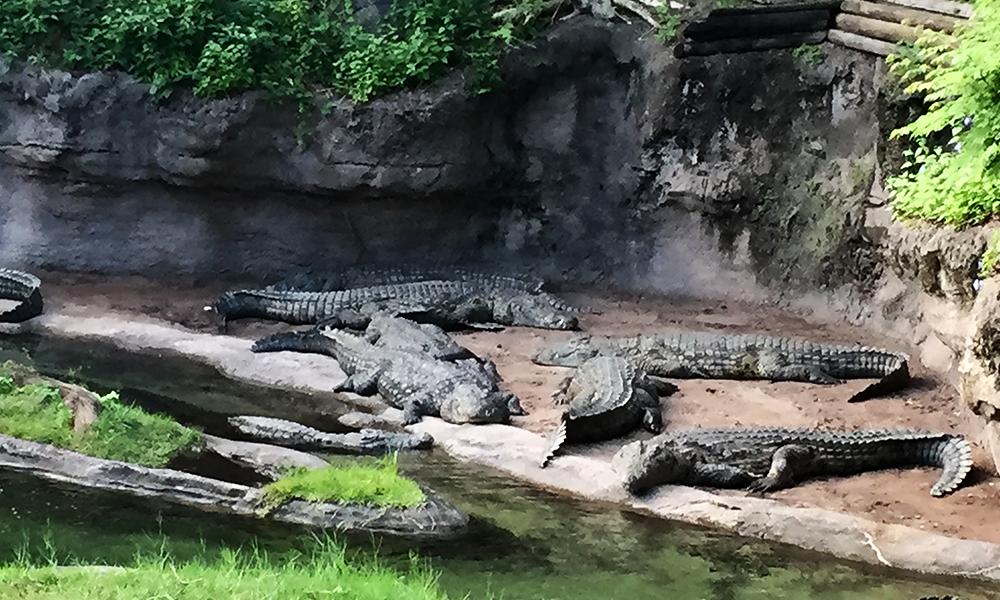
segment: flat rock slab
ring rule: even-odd
[[[235,464],[249,468],[261,475],[273,480],[279,478],[286,469],[295,467],[320,468],[330,466],[325,460],[311,454],[288,448],[268,444],[231,440],[203,433],[203,440],[206,450],[218,455]]]
[[[43,444],[0,435],[0,468],[31,474],[41,478],[73,485],[142,497],[149,497],[195,507],[203,510],[252,517],[261,517],[262,495],[259,489],[168,469],[150,468],[124,462],[97,458]],[[456,535],[463,531],[468,522],[468,516],[429,490],[424,490],[428,501],[416,508],[391,508],[374,506],[308,502],[299,500],[289,502],[268,513],[267,518],[317,528],[421,538],[444,538]]]
[[[65,312],[53,312],[44,314],[31,323],[29,330],[67,337],[95,337],[110,341],[122,348],[135,351],[166,350],[194,358],[214,366],[229,377],[253,383],[332,393],[347,377],[335,361],[328,357],[291,352],[256,354],[250,351],[253,341],[224,335],[197,333],[151,320],[147,322],[113,316],[94,316],[74,315],[71,308]]]
[[[587,499],[621,503],[638,511],[673,520],[724,529],[743,536],[771,540],[825,553],[841,558],[926,573],[1000,580],[1000,545],[987,542],[952,538],[901,525],[885,524],[825,509],[788,506],[767,498],[720,495],[685,486],[661,486],[654,493],[641,497],[632,497],[621,487],[608,459],[577,456],[560,456],[544,469],[538,468],[538,460],[547,446],[545,437],[507,425],[459,426],[426,416],[423,421],[409,428],[433,435],[438,445],[454,456],[499,469],[543,487],[568,492]]]

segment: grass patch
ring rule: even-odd
[[[135,600],[164,599],[207,600],[261,600],[279,598],[286,600],[318,600],[328,598],[426,600],[445,599],[432,572],[415,559],[406,575],[384,567],[371,559],[348,559],[342,546],[327,538],[307,553],[292,552],[270,557],[261,550],[224,550],[218,558],[180,562],[164,556],[138,559],[129,569],[104,571],[83,568],[58,570],[51,566],[39,567],[25,559],[0,569],[0,596],[6,600]]]
[[[400,507],[416,507],[425,501],[425,495],[413,481],[399,476],[397,456],[393,454],[380,458],[375,465],[351,465],[340,468],[335,467],[316,469],[299,468],[290,470],[288,474],[276,481],[265,485],[262,490],[266,509],[272,509],[292,499],[301,499],[313,502],[338,502]]]
[[[59,392],[52,386],[42,383],[34,383],[18,386],[11,375],[12,369],[23,368],[8,363],[0,366],[0,433],[23,439],[50,444],[100,458],[126,461],[150,467],[162,467],[179,453],[198,444],[202,434],[161,415],[153,415],[120,402],[117,392],[112,392],[99,398],[105,407],[98,419],[86,433],[78,435],[72,431],[72,412],[63,403]]]

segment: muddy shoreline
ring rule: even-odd
[[[931,469],[874,472],[847,478],[813,481],[759,498],[737,491],[707,491],[669,486],[648,497],[631,500],[618,488],[607,462],[624,440],[573,448],[542,472],[535,463],[545,433],[559,416],[548,397],[567,370],[534,365],[527,359],[534,348],[572,335],[567,333],[511,328],[501,332],[481,332],[457,335],[458,342],[496,362],[508,388],[519,396],[530,414],[507,426],[456,427],[432,418],[415,428],[430,432],[450,454],[502,469],[542,486],[593,499],[608,500],[671,519],[723,528],[743,535],[784,542],[845,558],[930,573],[1000,579],[1000,534],[993,525],[1000,519],[1000,491],[984,444],[971,437],[977,467],[968,483],[954,494],[938,499],[927,493],[937,474]],[[134,351],[171,351],[214,365],[229,376],[262,384],[328,394],[344,375],[330,358],[292,353],[250,354],[251,340],[288,326],[254,321],[233,323],[223,335],[206,307],[220,291],[198,286],[167,287],[138,278],[102,278],[48,274],[45,279],[46,313],[18,330],[72,338],[100,338]],[[852,405],[843,401],[868,382],[856,381],[832,388],[789,382],[677,381],[681,392],[663,400],[666,427],[757,425],[820,427],[912,427],[968,434],[975,429],[948,378],[923,369],[914,359],[915,385],[892,397]],[[914,353],[911,349],[850,326],[767,307],[661,298],[614,299],[590,297],[574,299],[598,309],[600,314],[584,315],[583,328],[594,333],[623,335],[652,330],[758,331],[819,341],[877,345]]]

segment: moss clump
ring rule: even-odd
[[[149,467],[163,467],[173,456],[200,443],[201,434],[166,417],[147,413],[138,408],[127,406],[120,402],[117,391],[99,398],[104,408],[96,422],[82,435],[75,434],[72,428],[72,412],[63,403],[59,391],[50,385],[43,383],[16,384],[13,372],[24,367],[5,364],[0,366],[0,433],[23,439],[51,444],[66,449],[101,458],[126,461]]]
[[[301,499],[313,502],[328,502],[351,503],[398,507],[415,507],[425,502],[425,495],[414,482],[398,475],[397,455],[390,455],[380,459],[374,466],[352,465],[340,468],[333,467],[317,469],[297,468],[291,470],[280,479],[263,487],[264,507],[270,510],[293,499]]]

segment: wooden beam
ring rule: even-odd
[[[748,52],[784,48],[791,48],[800,46],[804,44],[818,44],[826,38],[827,31],[801,32],[762,38],[733,38],[721,40],[698,42],[684,42],[675,46],[674,51],[675,56],[680,58],[728,53]]]
[[[882,56],[886,56],[896,52],[897,48],[896,44],[836,29],[831,29],[828,34],[828,40],[833,43],[849,48],[865,52]]]
[[[840,4],[840,0],[832,1],[811,2],[790,4],[780,4],[765,6],[758,6],[714,9],[709,13],[709,17],[723,16],[778,13],[820,9],[833,10],[837,9]]]
[[[903,40],[916,41],[920,35],[919,29],[885,21],[841,13],[835,17],[836,27],[847,32],[896,43]]]
[[[745,37],[767,37],[797,32],[808,32],[829,29],[832,21],[832,10],[825,9],[805,10],[791,12],[712,16],[702,20],[690,23],[683,32],[684,37],[696,41],[709,41]]]
[[[973,14],[973,5],[970,3],[963,3],[946,0],[883,0],[888,3],[942,14],[949,15],[966,19],[970,19]]]
[[[953,17],[931,12],[881,3],[870,2],[863,0],[844,0],[841,7],[842,12],[880,20],[898,23],[908,22],[912,25],[922,25],[933,29],[950,33],[954,31],[955,27],[961,20]]]

